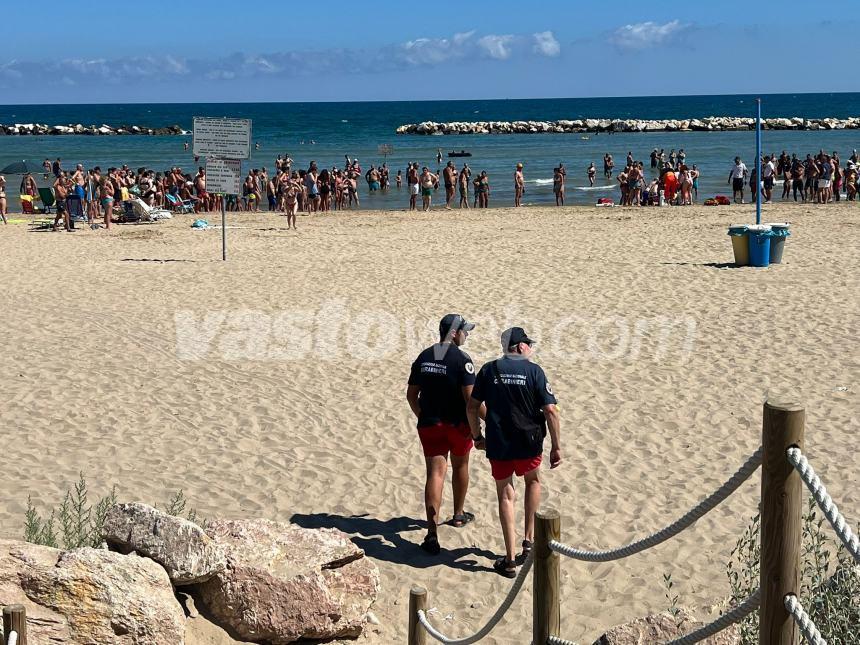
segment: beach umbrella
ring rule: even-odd
[[[24,160],[23,161],[11,163],[2,169],[0,169],[0,174],[7,174],[11,175],[31,173],[43,173],[44,169],[42,165]]]

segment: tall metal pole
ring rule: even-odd
[[[756,157],[755,161],[756,175],[756,224],[760,224],[761,222],[762,173],[761,157],[762,153],[761,148],[761,99],[757,97],[756,102],[757,109],[756,126]]]
[[[221,195],[221,210],[222,248],[222,260],[226,261],[227,257],[226,234],[226,195]]]

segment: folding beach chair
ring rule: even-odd
[[[194,204],[192,200],[181,200],[177,197],[168,193],[165,197],[173,210],[179,213],[185,214],[194,212]]]
[[[149,222],[172,218],[172,214],[168,210],[151,207],[139,198],[133,198],[123,203],[131,205],[132,212],[136,215],[139,221]]]
[[[38,229],[49,228],[53,226],[53,218],[37,217],[37,215],[41,215],[41,213],[37,213],[33,201],[33,197],[28,195],[21,195],[21,201],[22,213],[31,216],[30,226]]]
[[[39,197],[42,202],[45,214],[50,214],[52,209],[56,206],[55,194],[54,193],[53,188],[47,187],[45,188],[38,188]]]
[[[133,202],[131,200],[127,200],[122,202],[123,210],[123,214],[121,220],[124,223],[136,223],[140,222],[140,216],[138,212],[136,212],[133,206]]]

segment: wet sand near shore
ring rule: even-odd
[[[192,214],[155,224],[119,225],[110,231],[36,232],[19,223],[0,228],[3,327],[0,349],[2,451],[0,537],[21,537],[28,494],[39,509],[55,505],[83,471],[95,496],[117,485],[119,499],[162,504],[180,487],[202,517],[263,517],[313,527],[336,527],[348,532],[380,568],[382,588],[373,612],[379,619],[359,641],[381,643],[405,642],[408,590],[414,583],[428,588],[434,622],[453,637],[471,633],[486,621],[511,585],[490,569],[502,546],[489,464],[475,452],[467,507],[477,518],[463,529],[440,527],[441,557],[423,555],[423,460],[405,394],[410,362],[430,342],[441,314],[458,311],[479,324],[465,347],[478,365],[497,356],[498,331],[519,322],[539,340],[537,360],[546,369],[561,406],[563,465],[545,473],[544,506],[562,512],[562,540],[586,548],[612,548],[663,527],[721,484],[759,445],[764,397],[798,397],[807,407],[807,453],[847,518],[860,519],[859,458],[851,446],[860,429],[860,209],[856,203],[831,205],[765,205],[764,221],[792,222],[783,262],[768,269],[734,268],[727,225],[753,219],[753,206],[624,209],[590,207],[330,213],[298,218],[298,232],[286,230],[286,218],[268,214],[228,214],[228,262],[220,261],[220,230],[191,230]],[[661,575],[671,574],[682,604],[693,606],[701,619],[713,618],[729,590],[724,563],[757,508],[759,478],[757,474],[728,501],[672,541],[619,563],[561,562],[563,637],[589,644],[611,625],[666,608]],[[514,645],[530,640],[530,582],[497,629],[483,642]],[[215,631],[191,645],[233,642]],[[446,487],[442,516],[451,516],[450,487]]]

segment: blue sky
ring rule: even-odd
[[[758,2],[726,0],[719,3],[567,2],[516,2],[472,3],[453,0],[443,3],[376,2],[371,12],[365,3],[334,0],[327,3],[192,1],[177,3],[51,3],[50,14],[27,3],[10,3],[3,11],[4,32],[0,38],[0,103],[69,103],[462,99],[857,91],[856,73],[841,71],[852,48],[860,21],[844,17],[858,15],[851,2],[826,2],[822,12],[811,10],[808,2],[788,0],[757,9]],[[812,56],[801,55],[801,48],[811,44],[819,50]],[[756,51],[765,64],[759,72],[753,68]],[[833,72],[821,73],[826,59]]]

